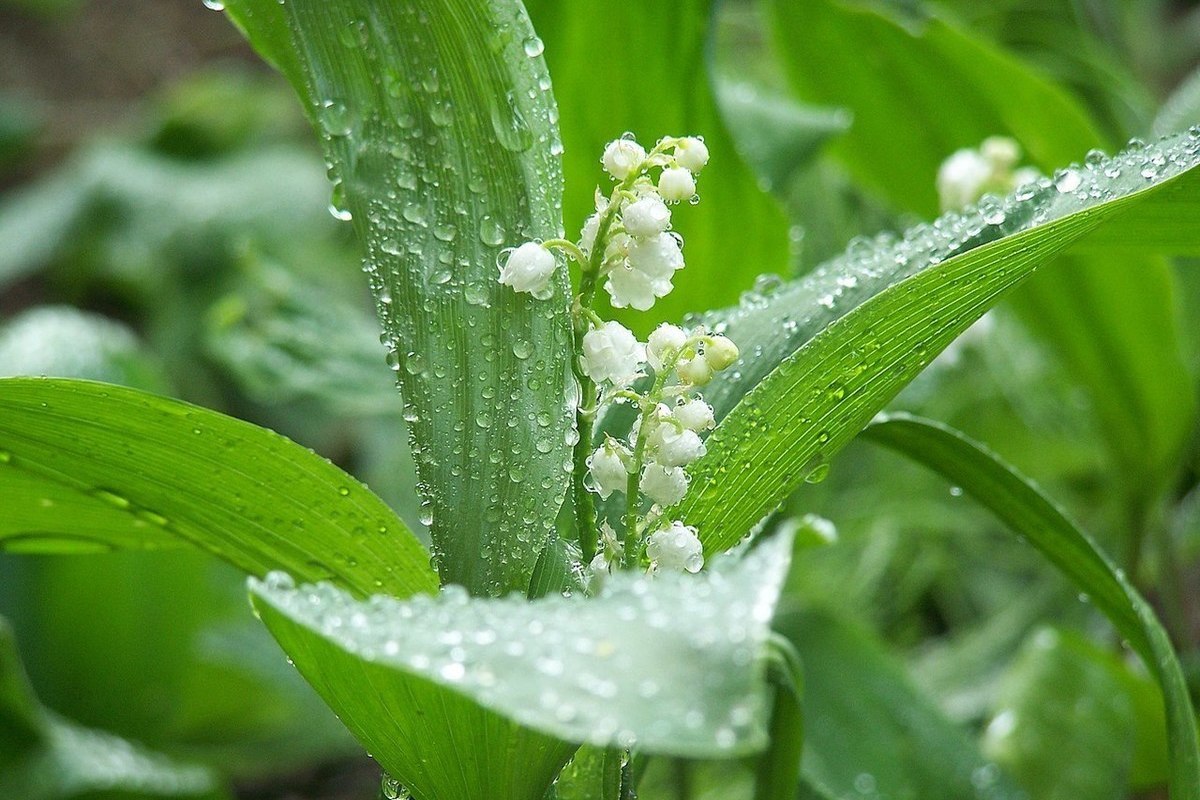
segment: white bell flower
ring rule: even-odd
[[[648,444],[653,454],[653,460],[667,467],[679,467],[687,465],[706,454],[706,447],[696,432],[679,426],[674,420],[663,420],[654,426],[648,437]]]
[[[937,173],[936,184],[943,209],[961,209],[976,201],[983,192],[993,175],[993,164],[977,151],[972,149],[963,149],[955,152],[942,163]]]
[[[628,476],[627,465],[633,456],[625,446],[610,437],[606,437],[605,442],[586,459],[586,464],[589,470],[592,490],[606,500],[614,491],[623,493],[626,489]]]
[[[599,229],[600,219],[600,211],[589,216],[582,226],[579,246],[584,255],[590,258]]]
[[[583,336],[581,363],[584,372],[594,381],[601,383],[607,381],[622,387],[633,381],[639,374],[639,369],[645,358],[645,347],[635,339],[633,333],[616,321],[607,321],[603,325],[588,332]]]
[[[681,501],[686,493],[688,486],[688,477],[682,467],[666,467],[656,463],[650,463],[645,468],[640,479],[640,488],[643,493],[654,502],[663,506],[672,506]]]
[[[713,409],[709,404],[699,397],[695,397],[677,406],[674,411],[674,416],[685,428],[698,432],[711,429],[715,426],[715,421]]]
[[[690,573],[697,573],[704,565],[703,547],[697,535],[696,529],[674,520],[670,525],[650,535],[647,545],[647,555],[658,569],[671,570],[685,570]]]
[[[629,245],[627,258],[631,268],[645,274],[651,278],[670,280],[676,270],[683,268],[684,262],[678,238],[670,233],[661,232],[648,238],[636,239]]]
[[[515,291],[532,294],[537,299],[548,299],[553,293],[552,276],[558,263],[553,253],[537,242],[527,242],[510,252],[504,264],[500,269],[499,283],[512,287]]]
[[[711,381],[714,371],[704,356],[697,355],[690,358],[682,359],[676,364],[676,372],[681,382],[697,386],[704,386]]]
[[[704,357],[710,367],[715,371],[724,370],[736,362],[740,355],[739,348],[728,338],[721,335],[715,335],[704,339]]]
[[[640,311],[650,310],[657,298],[669,294],[673,287],[670,279],[657,279],[649,276],[643,272],[633,269],[626,263],[622,262],[609,273],[605,288],[611,298],[612,305],[617,308],[631,307]]]
[[[623,180],[639,168],[646,158],[647,154],[644,148],[632,139],[620,138],[609,143],[603,153],[602,164],[605,171],[618,180]]]
[[[651,237],[666,231],[670,225],[671,219],[671,212],[662,200],[656,195],[648,194],[625,206],[621,212],[622,222],[627,233],[635,237]]]
[[[675,146],[674,153],[677,165],[693,173],[699,172],[707,163],[709,159],[709,151],[703,140],[697,137],[685,137]]]
[[[649,335],[647,345],[647,358],[650,365],[657,371],[662,369],[664,359],[677,352],[686,344],[688,337],[687,333],[679,327],[669,323],[663,323]]]
[[[669,167],[662,170],[657,184],[659,192],[667,202],[678,202],[690,199],[696,194],[696,183],[691,171],[682,167]]]

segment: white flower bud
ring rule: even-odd
[[[650,463],[645,467],[640,480],[640,488],[643,493],[654,502],[664,506],[671,506],[683,499],[688,487],[688,477],[681,467],[666,467],[656,463]]]
[[[645,359],[644,347],[627,328],[615,321],[608,321],[598,328],[592,330],[583,336],[581,365],[586,375],[598,383],[608,381],[619,386],[625,386],[637,377],[640,366]]]
[[[646,195],[624,207],[621,212],[622,222],[627,233],[636,237],[651,237],[666,231],[670,224],[671,218],[671,212],[659,197],[652,195]]]
[[[606,437],[605,443],[595,450],[586,460],[593,490],[603,498],[607,498],[615,491],[623,493],[626,489],[628,476],[627,465],[632,457],[628,449],[610,437]]]
[[[954,153],[941,164],[936,179],[937,188],[943,209],[950,210],[960,209],[974,202],[980,197],[992,176],[993,169],[992,164],[977,151],[970,149],[962,149]]]
[[[714,413],[711,406],[699,397],[695,397],[677,406],[674,411],[675,418],[686,428],[697,432],[712,429],[715,425]]]
[[[677,326],[664,322],[649,335],[647,346],[647,359],[651,366],[657,371],[662,369],[664,359],[678,351],[683,347],[688,338],[687,333]]]
[[[653,453],[654,460],[667,467],[676,467],[685,466],[706,454],[706,448],[696,432],[681,428],[671,420],[663,420],[653,428],[648,437],[648,444]]]
[[[729,339],[721,334],[705,338],[704,357],[710,367],[715,371],[724,370],[736,362],[739,356],[739,348]]]
[[[626,264],[621,264],[610,271],[605,287],[611,298],[612,305],[617,308],[631,307],[640,311],[650,310],[657,297],[662,297],[669,293],[673,287],[670,279],[655,279],[642,272],[632,269]]]
[[[708,149],[703,140],[697,137],[686,137],[677,144],[674,150],[674,154],[677,165],[693,173],[699,172],[707,163],[709,158]]]
[[[984,159],[990,163],[995,171],[1002,172],[1011,170],[1020,161],[1021,149],[1018,143],[1011,138],[1003,136],[992,136],[984,140],[980,146],[980,153]]]
[[[668,233],[659,233],[648,238],[635,240],[629,245],[628,254],[629,267],[644,274],[653,279],[670,280],[674,272],[682,268],[684,263],[679,241],[676,237]]]
[[[646,158],[647,154],[643,147],[631,139],[622,138],[614,140],[608,144],[603,154],[602,160],[603,168],[613,177],[619,180],[623,180],[635,171]]]
[[[676,371],[680,380],[684,383],[699,386],[703,386],[710,382],[714,371],[704,356],[697,355],[677,362]]]
[[[580,242],[580,248],[583,253],[590,258],[598,233],[600,221],[600,213],[598,212],[589,216],[582,227]]]
[[[669,202],[677,202],[690,199],[696,194],[696,186],[694,178],[690,171],[682,167],[669,167],[662,170],[658,183],[658,189],[663,198]]]
[[[553,293],[552,276],[557,264],[556,256],[540,244],[533,242],[527,242],[511,252],[500,270],[499,283],[510,286],[517,292],[531,293],[537,299],[548,299]]]
[[[696,573],[702,568],[704,563],[703,548],[694,527],[686,526],[680,521],[672,521],[668,527],[658,530],[649,537],[647,545],[647,555],[657,568],[671,571],[684,570],[690,573]]]

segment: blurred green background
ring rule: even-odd
[[[329,189],[320,153],[289,87],[254,56],[225,18],[196,0],[5,0],[0,3],[0,375],[64,375],[117,382],[186,399],[275,429],[331,458],[367,482],[421,532],[407,436],[350,230],[328,213]],[[690,266],[660,313],[669,317],[757,298],[862,239],[936,216],[935,170],[942,159],[993,134],[1014,136],[1041,170],[1200,122],[1200,5],[1126,0],[649,1],[539,0],[527,4],[544,44],[561,111],[569,235],[588,213],[601,143],[618,135],[705,134],[715,157],[700,186],[705,200],[681,222]],[[958,490],[889,454],[856,444],[836,459],[828,479],[800,490],[770,523],[816,512],[837,524],[837,543],[798,554],[778,628],[798,644],[808,669],[806,773],[841,798],[983,797],[1010,780],[1034,798],[1158,797],[1166,769],[1160,703],[1152,685],[1093,610],[1029,548],[1012,542]],[[1200,689],[1200,446],[1195,417],[1200,351],[1200,264],[1062,264],[1060,280],[1090,274],[1069,302],[1035,287],[993,312],[929,368],[893,405],[963,428],[1033,477],[1118,559],[1159,610]],[[71,557],[0,555],[0,600],[37,698],[54,713],[213,770],[240,798],[373,798],[378,774],[295,674],[248,612],[240,576],[199,555],[106,553]],[[749,765],[653,764],[644,795],[671,797],[682,780],[700,797],[748,797]],[[45,797],[164,797],[155,791],[102,793],[47,788]],[[658,316],[628,320],[645,332]]]

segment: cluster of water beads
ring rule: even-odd
[[[650,580],[637,573],[615,574],[595,598],[551,596],[532,603],[519,594],[497,599],[471,598],[458,587],[447,587],[438,597],[418,596],[403,601],[380,595],[361,602],[328,584],[297,587],[288,576],[277,572],[252,585],[254,593],[294,620],[355,655],[448,686],[521,723],[566,738],[601,745],[631,746],[636,742],[681,742],[731,751],[760,733],[763,713],[756,670],[788,563],[790,541],[783,535],[745,554],[718,559],[701,577],[672,573]]]

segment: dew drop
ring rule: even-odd
[[[479,233],[481,241],[485,244],[492,246],[499,246],[504,242],[505,236],[505,230],[499,221],[491,215],[485,215],[480,219]]]
[[[532,36],[524,40],[523,44],[524,52],[528,57],[533,58],[541,55],[544,51],[544,44],[542,40],[536,36]]]

